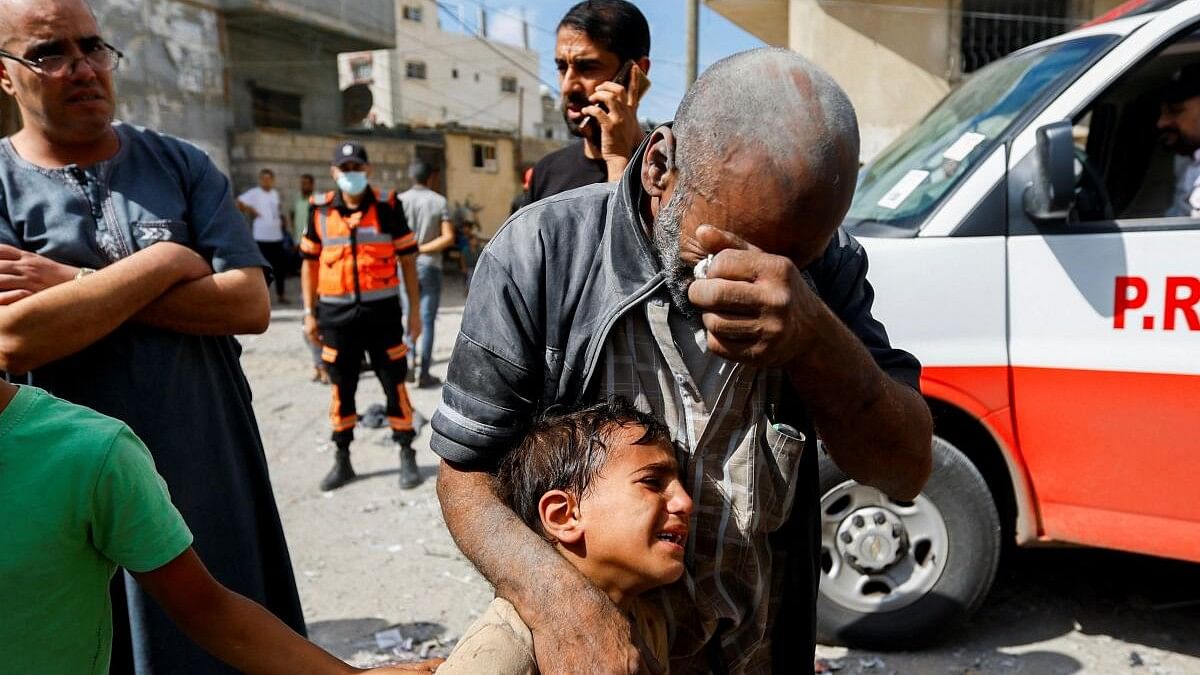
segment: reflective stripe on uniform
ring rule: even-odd
[[[362,291],[359,295],[360,301],[367,302],[377,300],[386,299],[390,297],[399,297],[398,286],[391,287],[372,291]],[[319,295],[319,301],[335,305],[343,305],[354,304],[355,298],[354,293],[348,293],[339,295]]]
[[[381,243],[390,243],[392,240],[391,236],[386,234],[369,231],[364,231],[360,229],[357,235],[357,240],[359,244]]]
[[[322,301],[337,305],[348,305],[358,301],[369,301],[394,297],[398,294],[399,280],[396,269],[396,250],[392,234],[383,232],[378,202],[348,216],[328,205],[334,196],[331,192],[325,199],[326,206],[315,208],[314,223],[322,242],[320,254],[321,266],[317,281],[317,292]],[[399,239],[406,240],[411,239],[411,233]]]

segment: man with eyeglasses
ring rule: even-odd
[[[246,380],[238,360],[241,349],[232,335],[264,332],[270,320],[264,260],[236,208],[229,181],[200,149],[182,140],[113,121],[115,99],[112,75],[122,55],[103,39],[95,19],[84,0],[0,0],[0,89],[17,100],[24,128],[0,142],[0,369],[65,399],[126,422],[146,443],[177,507],[194,533],[195,546],[220,582],[266,607],[303,635],[305,626]],[[127,575],[113,583],[114,634],[133,638],[113,641],[113,673],[234,673],[191,642]]]

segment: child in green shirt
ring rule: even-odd
[[[340,674],[361,672],[305,640],[257,604],[233,592],[212,578],[191,547],[192,535],[175,507],[146,447],[123,423],[61,400],[33,387],[18,387],[0,380],[0,635],[0,672],[57,675],[103,675],[108,673],[112,639],[109,582],[118,566],[125,568],[193,640],[230,665],[249,674]],[[381,668],[376,673],[430,672],[428,666]]]

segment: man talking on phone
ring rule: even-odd
[[[554,59],[559,73],[564,118],[570,132],[581,140],[549,154],[534,166],[527,204],[568,190],[596,183],[618,181],[645,134],[637,119],[637,105],[650,84],[645,76],[649,69],[650,36],[648,23],[638,8],[625,0],[585,0],[572,7],[558,25]]]

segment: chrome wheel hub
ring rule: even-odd
[[[911,502],[892,501],[879,490],[849,480],[828,491],[821,499],[822,557],[822,577],[819,592],[828,599],[848,609],[865,613],[896,610],[914,603],[930,591],[940,578],[946,566],[950,539],[941,512],[931,500],[922,495]]]

